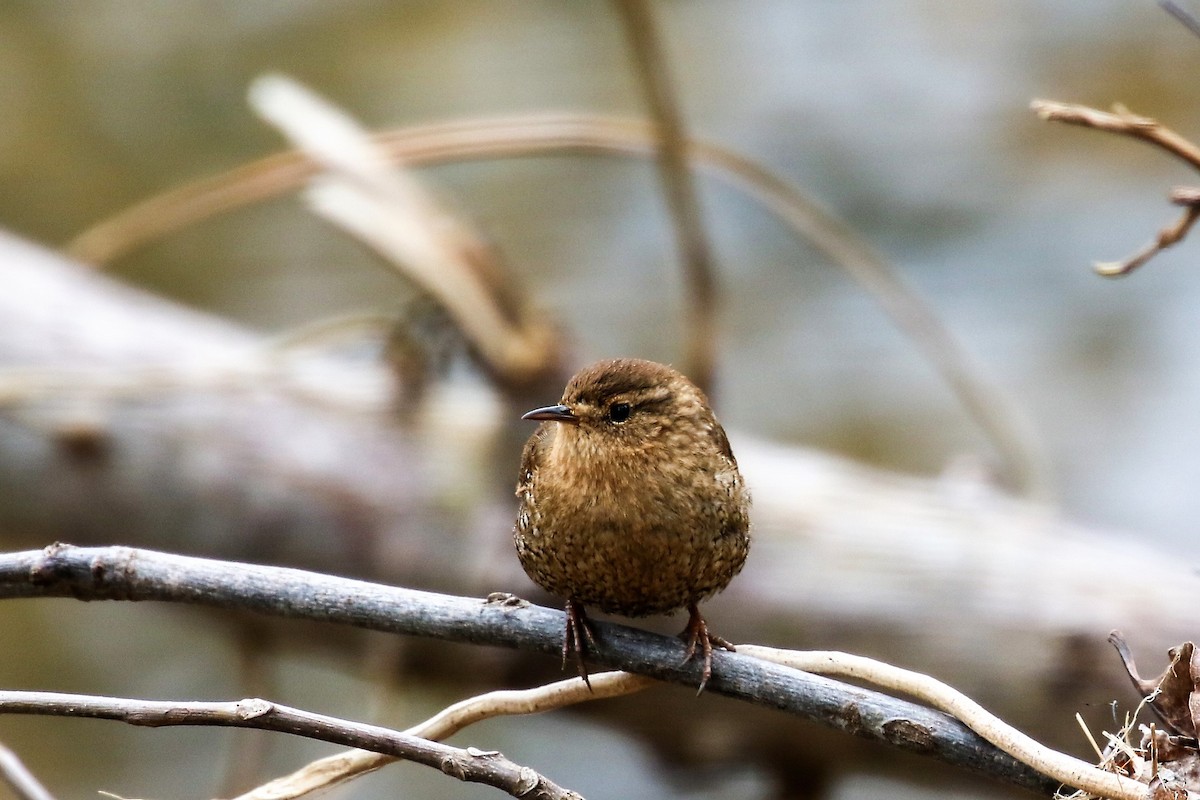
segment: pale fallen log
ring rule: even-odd
[[[436,535],[445,519],[430,512],[430,481],[411,465],[420,459],[418,443],[391,420],[387,405],[392,393],[389,375],[377,366],[315,357],[282,358],[270,352],[265,337],[124,285],[11,236],[0,234],[0,431],[0,533],[12,544],[57,540],[156,543],[168,549],[364,572],[373,571],[387,539],[424,526]],[[438,564],[439,550],[432,547],[410,555]]]

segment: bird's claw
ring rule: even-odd
[[[714,646],[733,652],[735,648],[733,644],[723,638],[710,633],[706,622],[701,615],[696,604],[692,603],[688,605],[689,617],[688,623],[680,636],[688,645],[683,663],[688,663],[694,657],[699,646],[703,655],[702,679],[697,694],[701,694],[712,676],[712,652]]]
[[[569,599],[565,607],[566,621],[562,651],[562,663],[565,670],[568,655],[574,650],[576,668],[579,676],[590,690],[591,686],[587,669],[584,659],[588,645],[596,646],[596,636],[582,604]]]

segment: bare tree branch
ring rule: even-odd
[[[1116,104],[1110,113],[1085,106],[1036,99],[1031,105],[1032,110],[1043,120],[1061,122],[1130,137],[1150,144],[1182,160],[1194,168],[1200,170],[1200,147],[1152,118],[1133,114],[1124,106]],[[1111,262],[1095,262],[1093,266],[1097,273],[1106,277],[1118,277],[1126,275],[1143,265],[1158,253],[1182,241],[1200,216],[1200,190],[1182,186],[1171,193],[1171,202],[1185,207],[1184,213],[1176,222],[1161,229],[1154,240],[1127,258]],[[1169,5],[1163,6],[1175,14]]]
[[[188,726],[213,726],[260,729],[286,733],[379,752],[435,768],[461,781],[482,783],[501,789],[515,797],[551,800],[582,800],[578,794],[564,789],[528,767],[517,765],[496,751],[457,748],[381,727],[339,719],[253,698],[234,702],[153,701],[46,692],[0,690],[0,713],[108,719],[149,727]]]
[[[1152,118],[1134,114],[1118,103],[1110,113],[1082,105],[1037,99],[1031,102],[1031,108],[1041,119],[1085,127],[1131,137],[1146,142],[1175,156],[1196,169],[1200,169],[1200,149],[1186,138]]]
[[[1189,204],[1177,221],[1162,228],[1153,240],[1131,256],[1119,261],[1109,262],[1095,261],[1093,267],[1098,274],[1107,277],[1119,277],[1129,273],[1143,265],[1158,253],[1182,241],[1200,216],[1200,205]]]
[[[283,617],[325,621],[376,630],[476,644],[518,648],[558,655],[561,647],[562,612],[511,601],[511,596],[494,596],[484,601],[367,583],[296,570],[206,560],[125,548],[80,548],[57,544],[44,550],[0,555],[0,598],[69,596],[87,600],[158,600],[246,610]],[[988,743],[954,718],[926,707],[735,653],[714,653],[714,672],[709,691],[794,714],[842,731],[929,756],[1024,787],[1046,792],[1059,785]],[[600,645],[593,651],[593,662],[693,688],[699,683],[699,664],[684,661],[685,647],[680,640],[616,624],[595,623]]]

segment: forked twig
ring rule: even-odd
[[[1041,119],[1086,127],[1130,137],[1150,144],[1182,160],[1193,168],[1200,170],[1200,147],[1152,118],[1133,114],[1122,105],[1115,105],[1110,113],[1085,106],[1036,99],[1030,106]],[[1200,190],[1183,186],[1171,192],[1171,202],[1185,207],[1184,213],[1176,222],[1161,229],[1153,241],[1125,259],[1109,262],[1094,262],[1093,267],[1098,274],[1107,277],[1124,276],[1143,265],[1158,253],[1182,241],[1200,216]]]

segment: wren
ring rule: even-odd
[[[703,655],[701,692],[712,675],[712,647],[735,648],[710,632],[697,604],[724,589],[744,565],[749,549],[749,496],[723,428],[716,419],[703,392],[682,374],[667,366],[642,359],[604,360],[581,370],[568,382],[560,404],[529,411],[522,418],[543,421],[525,445],[516,493],[520,504],[513,535],[520,562],[532,581],[566,600],[563,664],[573,648],[580,678],[588,682],[584,657],[588,643],[596,644],[584,607],[636,618],[688,609],[690,619],[680,636],[687,644],[686,664],[700,650]]]

